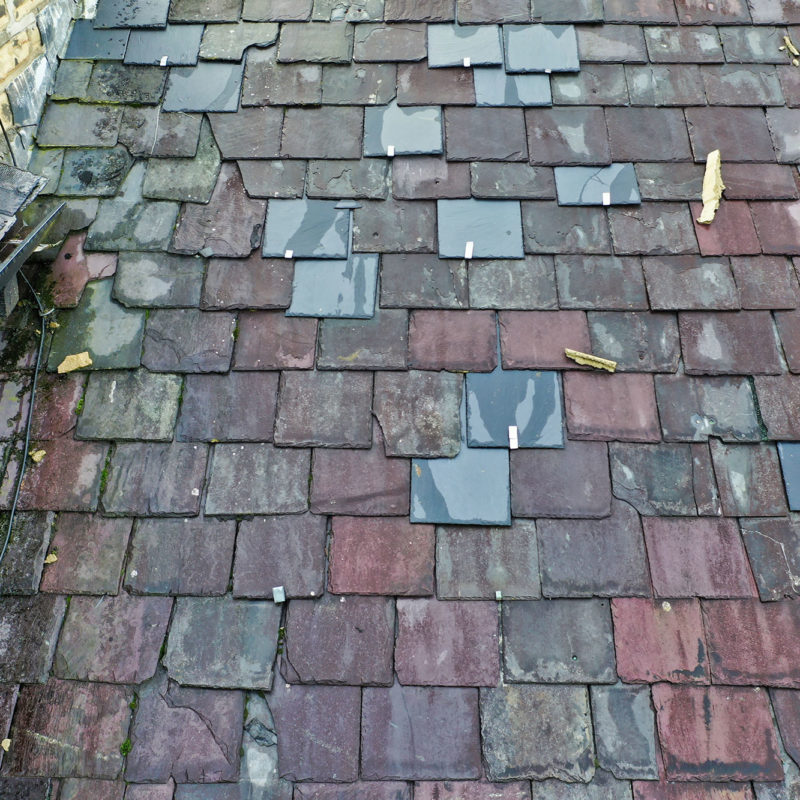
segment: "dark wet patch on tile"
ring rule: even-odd
[[[507,74],[502,67],[476,68],[473,72],[476,96],[476,105],[481,106],[551,106],[552,98],[549,77],[545,75],[529,74]]]
[[[441,200],[437,202],[439,258],[524,258],[520,205],[517,201],[470,200]]]
[[[498,65],[503,63],[503,51],[499,26],[428,25],[428,67],[442,67],[463,66],[465,58],[470,59],[471,65]]]
[[[520,371],[506,371],[500,365],[491,373],[466,375],[468,447],[509,447],[510,426],[517,428],[518,447],[563,447],[564,438],[560,375],[556,372]]]
[[[559,205],[606,205],[639,204],[641,200],[636,176],[632,162],[623,164],[613,164],[604,168],[574,166],[576,167],[555,167],[555,177]]]
[[[132,30],[123,61],[127,64],[145,64],[165,66],[188,66],[196,64],[203,30],[203,25],[168,25],[163,30],[149,31]]]
[[[117,0],[99,0],[93,27],[102,29],[123,27],[136,28],[162,28],[166,25],[170,0],[126,0],[122,3]]]
[[[505,59],[506,67],[509,72],[576,72],[580,70],[577,39],[574,27],[570,25],[510,25],[504,27]]]
[[[411,492],[411,522],[507,526],[511,524],[509,462],[507,450],[473,449],[466,446],[466,402],[462,399],[461,412],[462,446],[455,458],[414,459],[412,463]]]
[[[171,69],[163,106],[163,111],[234,112],[238,109],[244,67],[243,63],[200,62],[197,66]]]
[[[336,201],[299,199],[269,200],[266,218],[266,230],[262,256],[267,257],[283,257],[290,251],[290,257],[303,258],[343,259],[348,256],[349,218],[349,209],[339,208]]]
[[[301,260],[295,262],[292,301],[286,316],[302,316],[367,319],[374,315],[379,261],[379,255],[361,255],[352,255],[346,260],[329,261],[319,260]]]
[[[126,29],[99,30],[94,27],[92,21],[87,19],[78,19],[74,25],[64,59],[92,59],[123,60],[129,40],[130,31]]]
[[[443,153],[443,133],[441,108],[435,106],[413,107],[398,107],[396,102],[381,108],[369,108],[365,109],[364,156],[385,156],[392,152],[397,155],[438,154]]]
[[[800,510],[800,442],[779,442],[777,446],[780,460],[784,483],[788,497],[790,510],[795,511]]]

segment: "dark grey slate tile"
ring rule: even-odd
[[[570,25],[508,25],[503,27],[505,44],[505,64],[508,72],[576,72],[580,70],[577,39],[574,27]]]
[[[575,167],[555,167],[555,178],[559,205],[604,205],[639,204],[641,201],[636,174],[632,163],[610,165],[604,168],[575,166]]]
[[[307,196],[313,198],[356,198],[383,199],[388,195],[392,180],[387,159],[362,159],[345,161],[315,160],[309,161],[306,191]]]
[[[465,433],[466,425],[466,403],[463,397],[461,407],[461,421],[462,439],[460,452],[453,458],[417,459],[412,460],[410,519],[412,523],[428,523],[505,526],[511,525],[509,456],[506,450],[472,449],[467,446]]]
[[[457,260],[443,260],[433,255],[411,254],[384,254],[381,262],[380,305],[387,308],[465,308],[469,307],[467,271],[465,262]]]
[[[519,447],[563,447],[564,440],[561,383],[559,373],[554,371],[531,371],[503,370],[499,364],[493,373],[467,374],[467,439],[469,447],[509,447],[509,426],[516,426]]]
[[[355,28],[353,58],[356,63],[375,62],[398,62],[421,61],[426,58],[426,27],[423,23],[397,25],[374,23],[359,25]]]
[[[384,12],[384,0],[357,0],[353,2],[346,0],[314,0],[312,15],[312,20],[358,22],[367,22],[377,20],[383,20]]]
[[[319,105],[322,97],[322,66],[318,64],[296,63],[279,65],[275,48],[249,50],[247,55],[242,90],[242,106],[285,105]]]
[[[442,156],[417,156],[394,159],[392,163],[392,192],[394,197],[400,199],[425,199],[466,198],[470,197],[470,167],[467,163],[449,162]],[[376,160],[365,160],[368,164]]]
[[[552,168],[515,163],[482,162],[478,161],[470,164],[471,178],[471,189],[473,197],[489,199],[493,198],[508,199],[555,199],[555,186]]]
[[[135,30],[131,32],[124,60],[125,64],[144,64],[166,66],[189,66],[197,63],[200,44],[203,33],[203,25],[168,25],[162,30]]]
[[[207,203],[215,187],[221,164],[220,153],[208,122],[203,120],[196,154],[191,158],[161,158],[148,160],[142,191],[143,196],[153,199],[200,203]]]
[[[509,74],[501,67],[481,67],[473,71],[477,106],[549,106],[553,103],[549,76],[534,74]]]
[[[199,258],[172,255],[163,253],[156,254],[131,252],[122,252],[119,256],[114,280],[113,297],[125,306],[164,307],[193,307],[199,304],[202,291],[205,261]]]
[[[40,147],[111,147],[116,145],[122,117],[122,108],[103,105],[89,105],[82,103],[49,103],[37,130],[37,142]]]
[[[56,74],[56,79],[50,94],[53,100],[81,99],[86,96],[93,66],[93,61],[74,61],[62,60]]]
[[[316,365],[320,369],[368,369],[405,370],[407,362],[408,338],[408,312],[403,309],[382,309],[376,306],[374,316],[367,320],[327,319],[321,323],[319,333],[319,352]]]
[[[470,59],[470,66],[487,65],[499,65],[503,63],[503,51],[499,26],[462,26],[441,24],[443,25],[428,25],[428,66],[432,68],[441,67],[464,66],[464,59]]]
[[[103,103],[128,103],[136,105],[156,105],[161,101],[168,72],[160,67],[147,65],[129,65],[117,62],[96,62],[87,89],[85,99]]]
[[[133,160],[124,147],[118,145],[113,148],[93,148],[69,149],[65,151],[61,175],[56,192],[60,195],[85,196],[112,196],[116,194],[131,165]]]
[[[123,113],[119,134],[119,143],[125,145],[134,157],[194,157],[198,146],[202,115],[170,112],[162,113],[160,108],[127,106]]]
[[[126,29],[97,30],[90,19],[80,19],[75,21],[64,59],[91,59],[122,60],[125,55],[129,39],[130,31]]]
[[[616,679],[614,648],[610,601],[595,599],[544,600],[513,601],[502,604],[506,679],[512,682],[535,683],[614,683]]]
[[[169,8],[170,0],[127,0],[121,3],[117,0],[99,0],[93,26],[100,29],[125,27],[132,28],[162,28],[166,25]]]
[[[532,0],[531,17],[534,21],[549,22],[603,22],[604,18],[603,0]]]
[[[201,62],[196,67],[171,69],[163,106],[164,111],[232,112],[238,109],[244,67],[244,63],[225,63]]]
[[[206,25],[199,53],[200,57],[205,60],[234,61],[240,61],[246,49],[252,46],[267,47],[277,42],[279,26],[274,23],[240,22],[232,24]]]
[[[433,106],[425,107],[398,107],[398,103],[394,102],[383,108],[366,108],[364,124],[364,156],[385,156],[391,153],[396,155],[439,154],[443,152],[443,132],[441,108]]]
[[[793,511],[800,510],[800,442],[778,442],[777,446],[780,460],[784,483],[789,502],[789,509]]]
[[[469,287],[469,304],[471,308],[520,309],[534,310],[557,309],[558,305],[554,266],[552,256],[529,256],[524,260],[471,260],[468,267]]]
[[[335,201],[299,199],[295,200],[269,200],[266,218],[266,230],[262,253],[263,257],[282,257],[291,252],[289,257],[304,258],[342,259],[347,257],[350,231],[350,211],[339,207]]]
[[[286,316],[296,316],[368,319],[374,315],[379,261],[379,256],[370,254],[355,254],[344,260],[329,261],[321,260],[300,260],[295,262],[292,301]]]
[[[237,162],[240,170],[244,186],[248,195],[254,198],[298,198],[303,196],[305,182],[306,162],[295,160],[250,160]]]
[[[86,248],[96,250],[126,250],[149,251],[166,249],[173,231],[179,208],[179,203],[142,201],[142,185],[144,178],[145,162],[138,162],[133,166],[123,184],[122,189],[117,197],[101,201],[96,217],[87,234]]]
[[[655,737],[655,719],[648,686],[615,685],[611,686],[593,686],[591,690],[591,701],[597,748],[597,756],[601,767],[608,770],[618,779],[657,780],[658,774]]]
[[[364,105],[386,105],[394,99],[396,90],[396,64],[379,64],[357,63],[345,65],[324,65],[322,72],[322,100],[323,104]]]
[[[63,313],[60,318],[60,327],[55,331],[48,361],[48,370],[55,370],[67,355],[88,351],[92,360],[92,369],[130,368],[139,366],[144,328],[144,313],[126,309],[111,299],[112,279],[88,283],[78,306],[74,309]]]
[[[419,253],[430,253],[435,251],[436,230],[435,225],[435,207],[433,201],[406,201],[389,199],[385,201],[364,200],[361,208],[355,209],[353,220],[353,249],[359,252],[402,253],[408,252]]]
[[[347,23],[340,22],[326,22],[286,23],[282,26],[279,45],[278,58],[279,62],[301,62],[350,63],[353,51],[353,26]]]
[[[236,22],[242,14],[242,0],[217,0],[213,3],[209,3],[208,0],[172,0],[169,17],[169,22]]]
[[[437,202],[439,253],[440,258],[464,258],[469,248],[468,243],[472,243],[470,258],[524,258],[520,205],[517,201],[470,200],[441,200]]]
[[[254,107],[240,109],[236,114],[210,114],[209,119],[214,136],[224,159],[269,159],[278,157],[280,150],[280,140],[283,121],[283,109]]]

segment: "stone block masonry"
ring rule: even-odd
[[[48,91],[58,65],[58,55],[68,37],[73,16],[80,16],[84,12],[85,0],[1,0],[0,5],[0,119],[6,136],[0,136],[0,160],[23,167],[28,165],[30,147],[36,127],[40,119]]]

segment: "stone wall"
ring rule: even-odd
[[[29,148],[46,99],[46,95],[57,67],[59,54],[69,34],[72,17],[81,15],[83,3],[79,0],[0,0],[0,117],[6,136],[0,135],[0,160],[10,163],[9,141],[18,167],[27,166]]]

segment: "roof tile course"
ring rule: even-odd
[[[478,800],[787,800],[797,794],[800,747],[797,468],[800,352],[798,150],[799,70],[781,47],[800,21],[795,0],[501,0],[221,0],[211,5],[193,0],[100,1],[96,18],[78,20],[37,135],[34,161],[51,179],[34,212],[68,202],[48,241],[69,234],[52,267],[36,268],[59,312],[46,372],[39,382],[30,450],[46,451],[27,471],[8,552],[1,564],[0,732],[12,741],[0,768],[0,796],[56,800]],[[19,466],[33,359],[7,330],[2,338],[3,508],[9,507]],[[705,159],[720,148],[725,193],[713,224],[699,225]],[[564,357],[565,347],[615,360],[618,375],[592,371]],[[64,356],[87,351],[91,375],[55,373]],[[338,224],[295,210],[325,201]]]

